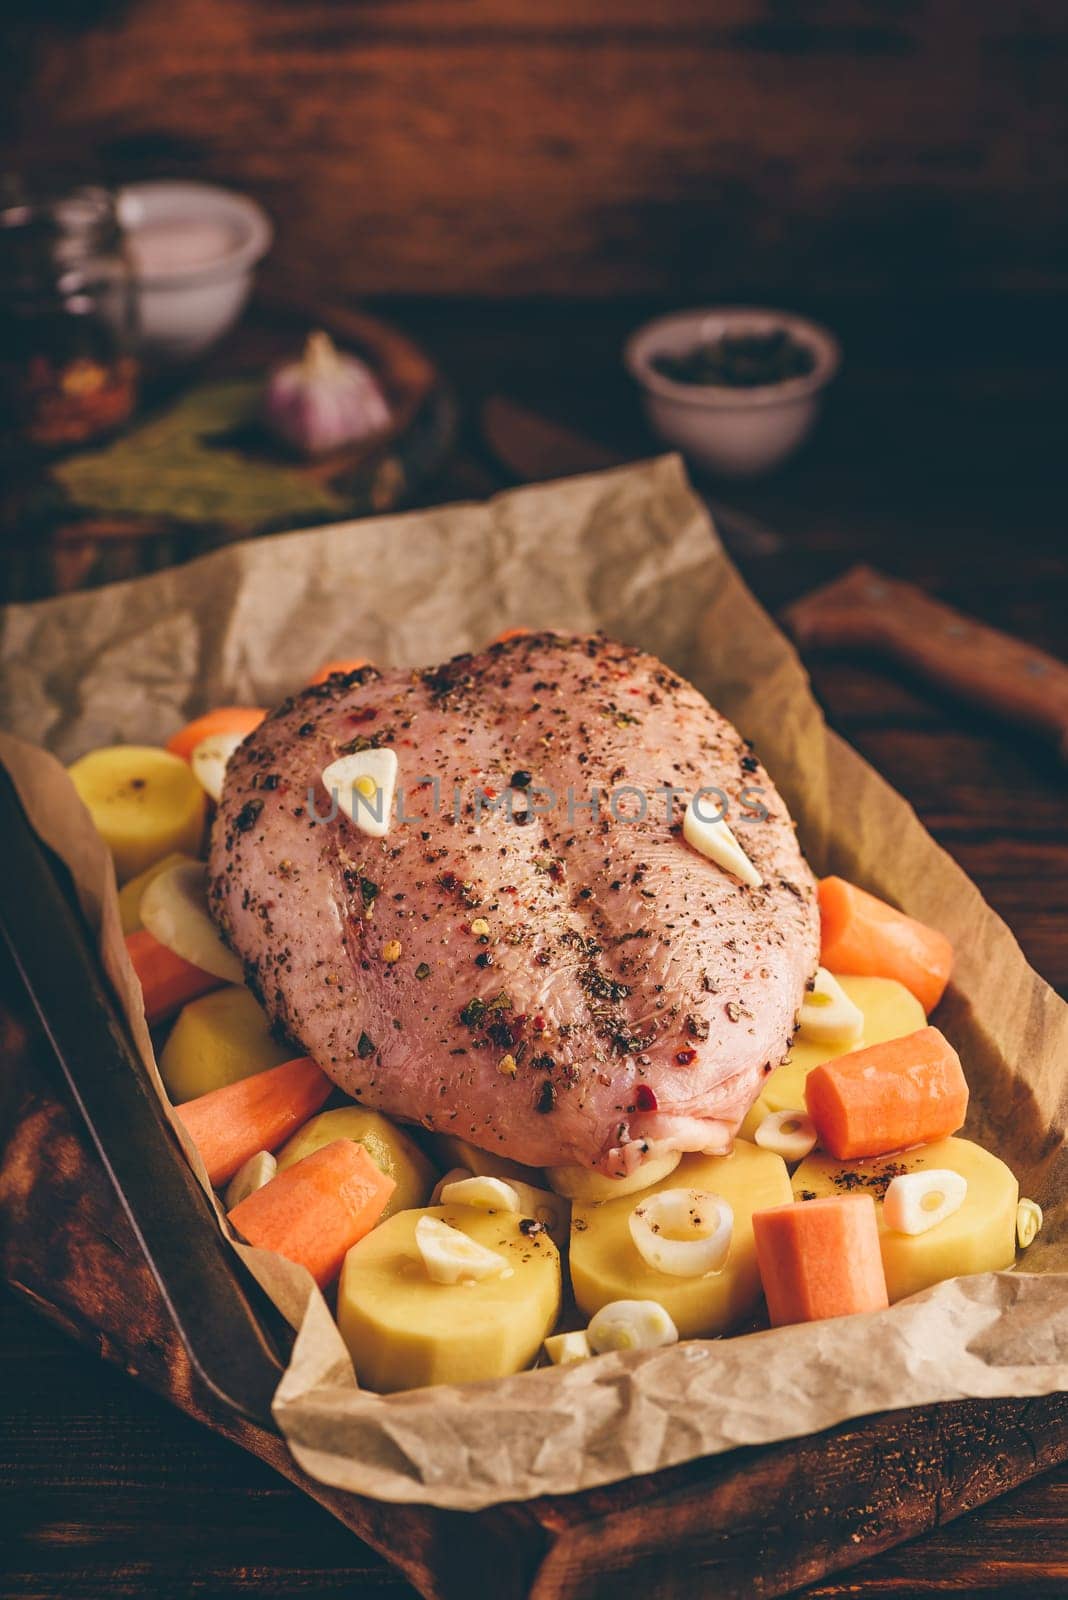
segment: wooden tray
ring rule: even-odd
[[[158,1143],[158,1106],[124,1129],[125,1149],[98,1151],[64,1078],[86,1083],[68,1045],[72,1015],[34,983],[33,945],[48,939],[61,995],[88,983],[90,1004],[112,1030],[114,1061],[98,1052],[94,1068],[106,1077],[130,1048],[70,907],[56,903],[64,883],[9,799],[4,831],[8,862],[23,863],[0,878],[0,916],[7,940],[0,947],[0,1114],[6,1142],[0,1157],[0,1264],[13,1287],[50,1319],[189,1413],[269,1463],[400,1568],[427,1600],[467,1600],[472,1592],[502,1600],[617,1600],[620,1593],[663,1600],[714,1593],[725,1600],[756,1600],[781,1594],[966,1512],[1068,1457],[1068,1394],[1029,1400],[971,1401],[886,1414],[781,1445],[740,1450],[585,1493],[498,1507],[473,1515],[379,1502],[331,1490],[302,1475],[264,1414],[258,1381],[274,1333],[249,1324],[258,1309],[234,1257],[230,1283],[211,1282],[221,1321],[191,1325],[181,1283],[165,1298],[158,1279],[172,1269],[156,1255],[154,1273],[143,1246],[166,1248],[165,1209],[148,1214],[135,1177],[120,1196],[115,1186],[136,1148],[153,1145],[154,1191],[181,1196],[191,1179],[175,1141]],[[218,1259],[218,1233],[200,1196],[200,1215],[181,1243],[193,1263]],[[34,872],[39,896],[26,895]]]
[[[185,390],[228,378],[261,377],[275,364],[298,354],[310,329],[323,328],[340,348],[356,353],[375,370],[389,398],[392,416],[389,428],[368,440],[314,463],[285,462],[310,483],[331,488],[342,502],[328,520],[388,512],[412,503],[452,450],[457,430],[457,407],[450,385],[422,349],[398,329],[370,314],[338,306],[309,309],[261,300],[215,353],[176,377],[148,380],[133,427],[175,402]],[[11,461],[0,491],[0,603],[30,599],[129,578],[188,560],[231,540],[291,526],[292,518],[258,526],[180,521],[171,518],[80,512],[64,504],[48,487],[46,466]],[[235,443],[254,462],[266,442],[256,437]]]

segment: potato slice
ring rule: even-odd
[[[588,1203],[600,1203],[649,1189],[664,1179],[678,1167],[682,1156],[678,1150],[649,1154],[635,1170],[625,1177],[612,1178],[577,1165],[558,1166],[546,1169],[546,1177],[552,1189],[559,1194],[576,1202]]]
[[[729,1156],[685,1155],[676,1169],[646,1194],[679,1187],[718,1194],[729,1202],[734,1212],[734,1228],[727,1262],[721,1271],[694,1278],[679,1278],[658,1271],[643,1260],[630,1235],[630,1214],[640,1197],[627,1196],[599,1204],[573,1204],[570,1264],[575,1300],[589,1317],[614,1300],[655,1300],[668,1312],[683,1338],[719,1335],[734,1327],[756,1308],[761,1292],[751,1221],[753,1212],[789,1202],[792,1198],[788,1171],[780,1156],[738,1139]]]
[[[531,1232],[515,1215],[483,1212],[467,1206],[445,1206],[399,1212],[377,1227],[348,1252],[339,1283],[337,1321],[362,1386],[385,1393],[436,1383],[458,1383],[509,1375],[531,1365],[556,1322],[560,1309],[561,1271],[559,1252],[545,1231]],[[435,1217],[506,1259],[506,1272],[475,1282],[444,1284],[430,1280],[414,1237],[421,1217]]]
[[[425,1206],[435,1180],[434,1167],[409,1135],[381,1114],[354,1104],[321,1113],[311,1119],[289,1140],[278,1154],[278,1170],[283,1171],[315,1150],[340,1138],[347,1138],[363,1145],[379,1169],[392,1177],[396,1186],[382,1214],[382,1221],[397,1212]]]
[[[875,1201],[889,1298],[892,1303],[947,1278],[1008,1268],[1015,1260],[1018,1183],[1010,1169],[996,1156],[970,1141],[952,1137],[895,1155],[845,1162],[823,1155],[812,1155],[799,1166],[793,1176],[793,1197],[801,1199],[853,1192],[870,1193]],[[890,1179],[901,1173],[945,1168],[958,1173],[967,1181],[967,1193],[961,1208],[925,1233],[912,1235],[892,1232],[884,1221],[882,1199]]]
[[[490,1151],[481,1149],[463,1139],[453,1135],[437,1134],[434,1138],[434,1147],[444,1168],[463,1167],[473,1174],[497,1177],[509,1181],[516,1180],[537,1187],[545,1188],[542,1170],[525,1166]]]
[[[125,936],[143,928],[140,912],[142,898],[146,890],[154,879],[174,866],[190,863],[194,861],[193,857],[173,851],[130,880],[120,889],[118,897],[122,930]]]
[[[278,1042],[270,1033],[267,1016],[248,989],[234,986],[217,990],[187,1004],[182,1010],[166,1042],[159,1061],[160,1073],[172,1101],[177,1104],[286,1062],[299,1053],[293,1046]]]
[[[112,852],[119,884],[124,884],[173,851],[194,856],[201,850],[207,799],[187,763],[166,751],[152,747],[121,745],[94,750],[74,763],[68,773],[96,828]]]

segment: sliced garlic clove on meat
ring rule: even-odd
[[[440,1193],[440,1203],[444,1205],[455,1204],[468,1205],[481,1210],[519,1213],[521,1206],[520,1197],[515,1189],[504,1180],[484,1175],[474,1176],[466,1173],[462,1178],[442,1185]]]
[[[648,1265],[666,1274],[681,1277],[694,1277],[721,1270],[727,1260],[733,1235],[734,1219],[732,1207],[723,1197],[710,1193],[681,1188],[658,1191],[636,1205],[629,1218],[630,1234],[637,1250]]]
[[[227,1211],[231,1210],[251,1194],[264,1186],[273,1179],[277,1172],[277,1162],[274,1155],[265,1150],[257,1153],[242,1165],[232,1179],[225,1192],[225,1204]]]
[[[862,1038],[865,1019],[860,1008],[851,1000],[835,977],[823,967],[818,967],[812,990],[804,996],[800,1013],[800,1033],[803,1039],[816,1044],[839,1045],[856,1043]]]
[[[559,1334],[549,1337],[544,1342],[544,1351],[553,1365],[566,1365],[590,1358],[593,1354],[587,1334],[583,1329]]]
[[[388,747],[363,751],[342,757],[328,765],[321,774],[321,782],[332,798],[336,795],[337,806],[359,830],[373,838],[385,837],[391,826],[398,771],[398,760],[395,752]]]
[[[654,1300],[619,1300],[603,1306],[590,1321],[587,1331],[588,1342],[594,1353],[658,1348],[678,1342],[678,1331],[668,1312]]]
[[[1035,1201],[1024,1198],[1019,1201],[1016,1216],[1016,1235],[1020,1249],[1027,1249],[1034,1241],[1042,1227],[1044,1219],[1042,1207]]]
[[[187,862],[177,864],[155,878],[144,891],[139,912],[143,926],[159,943],[184,960],[224,982],[238,984],[244,982],[244,969],[241,960],[224,945],[209,914],[206,891],[207,869],[202,862]]]
[[[816,1128],[810,1117],[803,1111],[788,1109],[772,1113],[763,1118],[755,1131],[754,1138],[756,1144],[781,1156],[787,1163],[801,1161],[812,1152],[817,1142]]]
[[[496,1276],[502,1276],[510,1270],[504,1257],[480,1244],[461,1231],[434,1217],[425,1215],[420,1217],[415,1229],[415,1241],[429,1277],[436,1283],[453,1284],[466,1280],[479,1281]]]
[[[883,1205],[883,1219],[887,1227],[896,1232],[914,1235],[925,1233],[959,1210],[967,1195],[967,1180],[958,1172],[948,1169],[930,1169],[901,1175],[893,1179],[887,1189]]]
[[[697,811],[698,797],[694,797],[687,806],[683,823],[683,836],[687,843],[700,853],[753,888],[761,887],[763,879],[740,845],[726,822],[721,819],[703,820]]]
[[[210,735],[196,745],[190,755],[190,764],[195,777],[211,799],[217,803],[221,800],[227,766],[236,749],[244,742],[246,734],[232,732]]]

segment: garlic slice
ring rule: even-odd
[[[243,743],[247,735],[243,733],[230,732],[210,735],[196,744],[190,755],[190,764],[195,777],[211,799],[217,803],[221,800],[227,766],[236,749]]]
[[[435,1206],[442,1203],[441,1197],[445,1186],[454,1183],[464,1180],[472,1175],[468,1168],[456,1167],[448,1171],[439,1178],[432,1191],[429,1204]]]
[[[143,926],[159,943],[184,960],[224,982],[238,984],[244,982],[244,970],[240,959],[224,945],[209,914],[206,890],[207,868],[202,862],[183,862],[157,876],[146,888],[141,898],[140,913]]]
[[[668,1312],[654,1300],[620,1300],[604,1305],[590,1321],[587,1331],[588,1342],[594,1353],[658,1348],[678,1342],[678,1331]]]
[[[688,803],[683,822],[683,837],[694,849],[737,877],[748,886],[755,888],[762,886],[763,879],[740,845],[726,822],[722,819],[702,820],[696,809],[697,796]]]
[[[861,1039],[864,1027],[864,1013],[848,996],[836,978],[822,966],[817,969],[812,991],[805,994],[800,1011],[800,1035],[808,1042],[833,1046],[857,1043]]]
[[[680,1188],[659,1191],[636,1205],[629,1218],[630,1233],[635,1246],[645,1262],[656,1270],[676,1277],[694,1277],[721,1270],[727,1260],[733,1235],[734,1217],[732,1207],[723,1197],[710,1193]]]
[[[231,1210],[251,1194],[264,1186],[274,1178],[277,1172],[277,1161],[274,1155],[265,1150],[252,1156],[239,1169],[232,1179],[225,1192],[225,1204],[227,1211]]]
[[[967,1195],[967,1180],[958,1172],[948,1169],[929,1169],[897,1176],[888,1186],[883,1204],[883,1219],[887,1227],[896,1232],[914,1235],[925,1233],[959,1210]]]
[[[757,1145],[780,1155],[785,1162],[797,1162],[809,1155],[817,1143],[817,1133],[814,1123],[806,1113],[798,1110],[786,1109],[765,1116],[755,1131],[754,1140]]]
[[[584,1330],[556,1334],[544,1340],[544,1351],[553,1365],[566,1365],[590,1358],[593,1354],[587,1334]]]
[[[484,1175],[473,1176],[465,1173],[464,1177],[442,1184],[440,1191],[440,1203],[445,1205],[454,1204],[468,1205],[481,1210],[519,1213],[521,1207],[520,1198],[516,1190],[504,1180]]]
[[[391,825],[398,770],[397,754],[390,747],[363,751],[341,757],[322,770],[321,780],[328,793],[336,796],[338,806],[360,831],[373,838],[381,838],[387,835]]]
[[[465,1280],[478,1281],[511,1272],[504,1257],[480,1244],[461,1231],[430,1215],[422,1215],[416,1224],[415,1241],[429,1276],[435,1283],[454,1284]]]
[[[1016,1235],[1020,1249],[1026,1249],[1033,1243],[1043,1225],[1044,1217],[1042,1207],[1035,1201],[1024,1198],[1019,1201],[1016,1217]]]

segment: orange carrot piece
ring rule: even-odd
[[[172,1015],[188,1002],[223,985],[223,980],[191,964],[162,944],[147,930],[141,929],[125,937],[127,951],[142,988],[146,1019],[152,1026]]]
[[[889,1304],[874,1201],[868,1193],[827,1197],[785,1205],[754,1213],[752,1220],[758,1265],[773,1327],[884,1309]]]
[[[958,1054],[937,1028],[928,1026],[910,1035],[880,1043],[825,1062],[811,1071],[805,1085],[806,1104],[822,1146],[839,1160],[875,1156],[948,1137],[963,1125],[970,1095]]]
[[[213,1187],[228,1181],[246,1161],[262,1150],[273,1151],[322,1107],[332,1090],[332,1083],[310,1057],[301,1057],[219,1088],[182,1104],[175,1109],[200,1154]]]
[[[215,709],[195,719],[173,734],[166,742],[166,750],[188,761],[195,747],[204,739],[221,734],[239,734],[246,736],[259,726],[268,713],[262,708],[228,706]]]
[[[942,997],[953,965],[953,947],[944,934],[902,913],[866,891],[836,876],[819,881],[819,903],[821,915],[821,964],[836,975],[877,976],[897,979],[918,998],[929,1016]]]
[[[364,658],[355,658],[329,661],[320,667],[313,677],[309,678],[308,687],[321,684],[334,674],[340,674],[344,675],[355,672],[371,664]]]
[[[498,644],[502,644],[514,639],[529,636],[533,630],[523,627],[513,627],[505,630],[498,635],[491,641],[491,645]]]
[[[395,1188],[395,1181],[379,1169],[361,1144],[341,1138],[314,1151],[241,1201],[228,1215],[235,1229],[252,1245],[271,1250],[307,1268],[321,1289],[327,1287],[339,1274],[347,1251],[373,1229]]]

